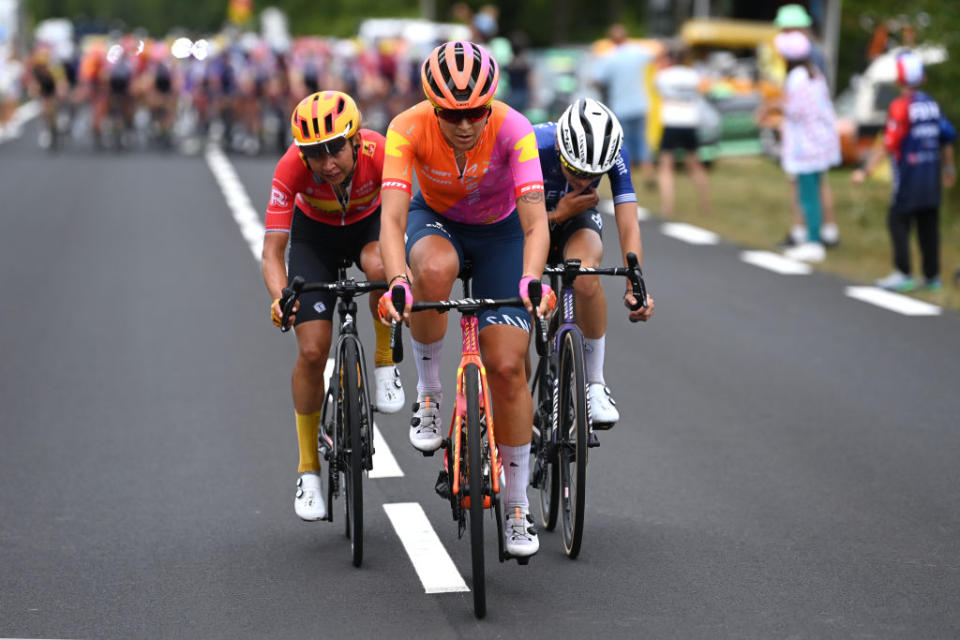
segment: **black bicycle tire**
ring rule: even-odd
[[[543,473],[538,490],[540,510],[540,525],[544,530],[553,531],[557,524],[559,492],[559,467],[555,458],[551,459],[547,457],[546,452],[550,445],[553,437],[553,384],[549,374],[550,360],[544,357],[538,364],[535,386],[537,395],[534,399],[534,409],[538,412],[539,436],[534,453],[534,462],[542,458],[541,463],[547,465]]]
[[[464,370],[464,389],[466,400],[466,437],[464,443],[467,449],[466,461],[468,464],[467,473],[462,475],[468,478],[469,507],[474,613],[477,618],[484,618],[486,610],[483,534],[483,523],[484,507],[482,463],[482,443],[480,429],[479,396],[479,370],[475,364],[468,364]]]
[[[560,512],[563,520],[561,530],[565,553],[569,558],[576,558],[580,550],[583,536],[586,487],[586,470],[588,459],[589,422],[587,417],[582,338],[578,332],[572,330],[565,333],[561,344],[559,379],[559,433],[562,443],[558,450],[560,484]],[[567,410],[572,401],[572,410]],[[572,417],[574,424],[569,424]]]
[[[351,340],[345,340],[342,355],[342,377],[344,389],[344,407],[343,411],[344,425],[343,433],[344,441],[344,458],[342,467],[344,472],[345,504],[350,535],[353,565],[357,567],[361,566],[363,554],[363,488],[362,483],[364,462],[360,411],[359,358],[359,351],[356,343]]]

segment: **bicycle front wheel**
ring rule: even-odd
[[[341,449],[343,454],[342,467],[344,475],[344,485],[347,534],[351,541],[353,566],[359,567],[362,563],[363,551],[363,497],[362,476],[364,466],[360,403],[360,374],[359,351],[356,343],[351,340],[344,340],[340,376],[342,392],[343,441]]]
[[[486,612],[483,531],[484,500],[483,491],[482,445],[479,404],[480,384],[479,370],[475,364],[468,364],[464,370],[464,381],[463,386],[466,399],[466,424],[467,436],[464,441],[467,449],[467,455],[462,457],[467,461],[466,476],[466,484],[470,501],[469,509],[474,609],[476,618],[483,618]]]
[[[553,445],[553,385],[554,377],[551,373],[550,358],[540,358],[534,380],[533,396],[534,408],[534,430],[531,451],[531,468],[538,488],[540,511],[540,524],[545,530],[553,531],[556,526],[558,511],[559,477],[555,453],[556,449]]]
[[[589,422],[587,418],[582,338],[578,332],[572,330],[565,332],[561,347],[559,377],[559,445],[558,449],[560,490],[560,508],[562,519],[562,535],[565,552],[571,558],[575,558],[579,553],[583,535]]]

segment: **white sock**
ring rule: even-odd
[[[803,225],[792,225],[790,233],[791,239],[797,244],[801,244],[807,241],[807,228]]]
[[[426,394],[439,395],[442,389],[439,370],[441,360],[442,340],[429,344],[422,343],[411,339],[418,376],[417,390],[420,396]]]
[[[505,472],[506,482],[505,493],[506,497],[505,505],[508,509],[516,506],[527,508],[529,504],[527,496],[527,486],[529,479],[529,467],[530,443],[519,446],[511,446],[500,444],[498,447]]]
[[[820,233],[822,241],[828,243],[837,242],[839,237],[838,229],[836,223],[823,223]]]
[[[583,338],[585,357],[585,372],[587,384],[598,383],[605,384],[603,370],[605,351],[605,336],[595,339]]]

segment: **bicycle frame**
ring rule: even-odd
[[[455,410],[452,415],[448,436],[453,446],[454,456],[452,474],[452,492],[455,496],[460,494],[460,464],[463,424],[466,417],[466,398],[464,394],[464,370],[468,364],[475,364],[480,372],[480,408],[486,421],[490,457],[492,466],[492,495],[498,495],[500,491],[499,484],[500,462],[497,458],[493,416],[485,369],[480,358],[478,318],[475,314],[464,314],[460,320],[462,339],[462,355],[457,372],[457,392]],[[491,497],[484,495],[484,508],[490,508],[492,504]],[[469,507],[469,496],[464,496],[460,498],[464,507]]]

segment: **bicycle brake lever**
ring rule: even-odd
[[[636,310],[647,307],[646,299],[647,295],[642,272],[636,254],[631,252],[627,254],[627,265],[630,272],[628,277],[631,283],[632,288],[632,292],[637,302],[629,306],[631,310]]]
[[[298,299],[303,286],[305,282],[301,276],[295,276],[291,282],[291,286],[282,290],[280,305],[282,310],[281,325],[281,332],[288,332],[290,328],[288,324],[293,307]]]
[[[391,324],[390,344],[392,349],[393,360],[395,364],[400,363],[403,358],[402,325],[404,322],[393,320]],[[398,312],[402,315],[405,304],[405,289],[398,285],[393,287],[391,297],[393,303]]]
[[[536,335],[536,348],[538,355],[542,357],[547,355],[547,342],[546,325],[539,316],[538,310],[542,297],[542,285],[540,281],[534,280],[528,284],[528,294],[534,311],[533,318],[534,328]]]

